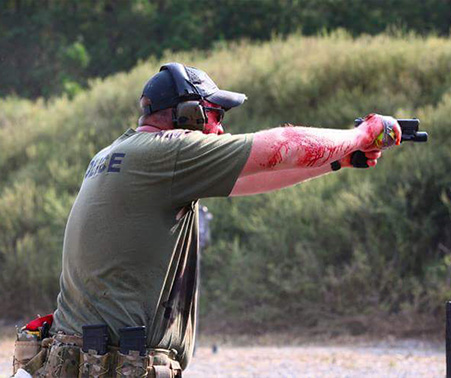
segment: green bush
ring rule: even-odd
[[[0,299],[5,317],[51,311],[55,304],[65,221],[91,156],[127,128],[135,125],[139,114],[138,101],[143,84],[165,61],[180,61],[205,69],[221,87],[246,93],[249,99],[245,105],[227,114],[225,125],[233,133],[250,132],[287,123],[343,128],[351,127],[354,118],[373,111],[403,117],[418,116],[431,141],[422,145],[405,144],[386,153],[376,169],[343,171],[282,191],[245,198],[204,200],[214,215],[212,244],[203,255],[201,314],[212,327],[219,315],[228,324],[264,329],[287,326],[344,329],[354,332],[364,332],[375,317],[405,319],[439,318],[444,301],[451,296],[451,189],[449,145],[451,141],[451,43],[449,39],[387,36],[352,38],[344,31],[320,38],[309,38],[298,35],[261,44],[239,43],[219,46],[211,53],[182,53],[143,63],[130,72],[91,82],[89,89],[45,103],[10,98],[0,104],[0,259]],[[413,326],[422,326],[414,322],[403,322]]]

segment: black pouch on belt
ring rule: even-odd
[[[118,377],[126,376],[147,377],[147,374],[150,360],[146,350],[146,343],[145,326],[140,327],[127,327],[119,329],[120,339],[120,351],[118,354],[118,364],[117,369]]]
[[[108,329],[106,324],[99,324],[97,325],[86,325],[82,327],[83,333],[83,345],[80,358],[79,378],[89,378],[95,376],[105,376],[109,371],[112,365],[110,360],[111,358],[110,353],[107,353],[108,349]]]
[[[91,350],[96,352],[94,353],[98,355],[103,355],[107,353],[108,337],[108,330],[107,325],[103,324],[96,325],[85,325],[82,327],[83,333],[83,345],[82,350],[86,353]]]
[[[145,329],[144,325],[139,327],[127,327],[119,329],[120,339],[120,353],[127,355],[131,351],[138,351],[141,356],[146,356],[146,340]]]

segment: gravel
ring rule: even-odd
[[[445,352],[441,345],[410,340],[399,342],[380,342],[366,343],[362,345],[348,345],[338,346],[314,345],[279,347],[219,347],[217,353],[213,353],[212,348],[203,347],[198,349],[192,362],[183,378],[206,377],[301,377],[419,377],[445,377]]]

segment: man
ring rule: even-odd
[[[145,84],[140,103],[143,112],[136,131],[130,129],[92,159],[68,220],[65,234],[60,292],[52,332],[68,335],[81,335],[83,325],[107,324],[110,346],[122,345],[119,328],[146,326],[147,355],[139,361],[134,361],[133,374],[146,370],[150,376],[158,376],[163,364],[174,377],[188,365],[193,350],[196,315],[198,241],[197,202],[199,198],[237,196],[268,192],[328,173],[341,167],[351,167],[351,154],[358,150],[365,151],[368,166],[373,167],[381,155],[381,148],[400,141],[401,131],[394,118],[375,115],[368,116],[360,127],[350,130],[335,130],[288,126],[235,136],[225,134],[221,122],[225,111],[242,104],[246,98],[243,94],[220,90],[204,71],[170,62]],[[119,361],[109,362],[103,367],[118,369],[133,369]],[[83,353],[79,363],[88,370],[90,361]],[[382,133],[384,144],[375,142]],[[168,358],[153,358],[157,353]]]

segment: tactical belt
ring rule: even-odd
[[[163,349],[148,349],[146,356],[141,356],[138,352],[132,351],[127,355],[121,353],[117,347],[109,346],[106,354],[98,355],[93,351],[83,352],[82,347],[82,337],[58,334],[50,338],[39,341],[16,341],[14,357],[14,375],[20,367],[30,373],[33,377],[92,378],[117,378],[121,377],[160,378],[182,378],[182,371],[180,365],[176,358],[175,351]]]

